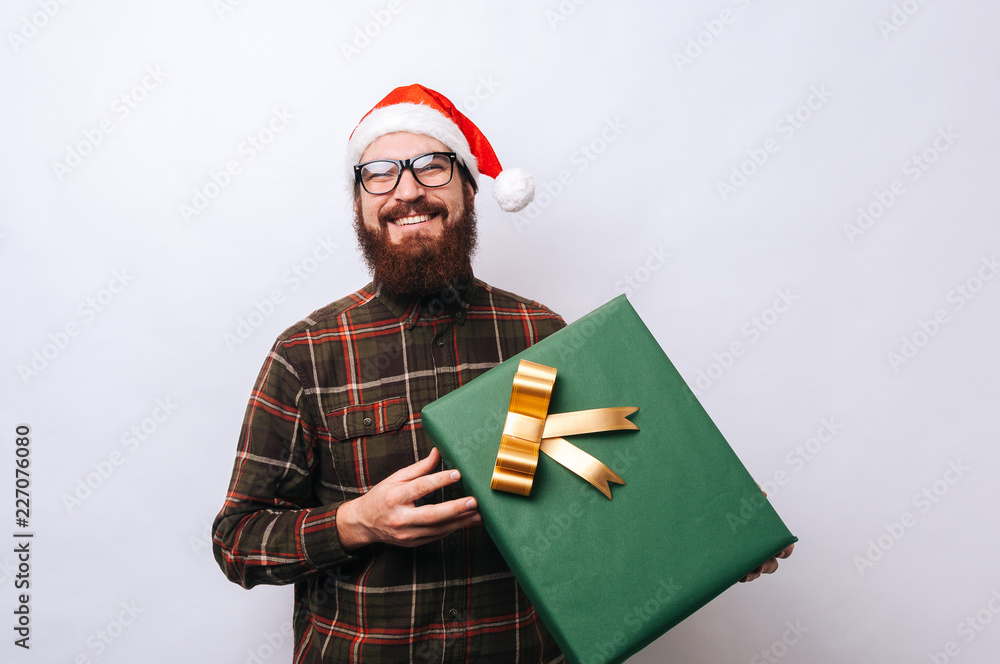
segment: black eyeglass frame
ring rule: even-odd
[[[393,192],[398,185],[404,171],[409,170],[417,183],[424,187],[431,188],[443,187],[450,183],[454,178],[457,156],[456,152],[429,152],[409,159],[401,160],[383,158],[368,161],[354,165],[355,183],[360,185],[369,195],[383,195]],[[375,194],[367,189],[361,175],[362,169],[367,165],[379,162],[390,162],[395,164],[398,169],[396,180],[393,186],[386,191],[379,194]],[[450,176],[446,182],[435,185],[429,185],[422,182],[413,167],[414,162],[431,155],[441,155],[449,158],[451,167]]]

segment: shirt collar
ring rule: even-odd
[[[430,319],[445,315],[451,318],[459,325],[464,325],[469,307],[478,285],[471,271],[467,277],[458,279],[439,293],[417,296],[397,294],[386,289],[377,277],[372,281],[371,288],[375,296],[391,313],[409,328],[413,327],[420,318]]]

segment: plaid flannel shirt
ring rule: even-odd
[[[249,401],[227,498],[214,524],[214,555],[228,577],[248,589],[257,584],[295,584],[294,616],[295,664],[331,662],[557,662],[563,657],[482,526],[464,528],[436,542],[413,548],[375,544],[349,554],[342,549],[336,529],[337,505],[362,494],[395,471],[428,455],[432,445],[421,425],[421,408],[565,325],[561,318],[541,305],[472,279],[432,299],[402,298],[385,291],[375,282],[311,315],[279,336],[263,366]],[[452,485],[425,498],[428,503],[459,498],[462,490]]]

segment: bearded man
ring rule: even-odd
[[[214,555],[229,578],[245,586],[295,583],[294,618],[295,662],[558,662],[563,658],[481,524],[475,502],[458,489],[459,471],[446,470],[421,426],[420,409],[565,325],[561,318],[536,302],[496,289],[475,278],[470,265],[477,244],[474,200],[479,172],[496,177],[500,166],[486,138],[441,95],[418,85],[394,90],[356,128],[347,147],[354,189],[355,227],[373,282],[312,314],[280,335],[264,363],[249,401],[228,496],[214,526]],[[495,185],[509,210],[529,202],[531,189],[516,181],[505,189],[501,178]]]
[[[293,627],[296,664],[327,662],[558,662],[564,659],[484,529],[475,502],[458,489],[459,471],[446,469],[421,426],[420,409],[564,326],[563,319],[538,303],[492,287],[474,277],[470,263],[476,247],[475,195],[479,173],[496,178],[493,193],[506,211],[521,209],[531,198],[530,180],[522,171],[504,172],[484,135],[441,94],[417,85],[396,89],[363,118],[347,144],[353,186],[356,234],[374,281],[308,316],[278,337],[261,370],[248,405],[227,500],[215,521],[213,543],[217,561],[230,579],[248,588],[258,584],[295,584]]]

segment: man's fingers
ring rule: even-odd
[[[424,545],[441,539],[462,528],[470,526],[475,526],[481,524],[481,518],[478,513],[472,513],[438,525],[434,527],[430,527],[423,529],[418,535],[412,535],[408,540],[396,542],[399,546],[412,547]]]
[[[778,560],[787,558],[792,554],[794,547],[793,543],[780,552],[774,557],[766,561],[761,565],[749,573],[740,580],[741,583],[752,581],[764,574],[772,574],[778,569],[779,565]]]
[[[435,469],[440,461],[440,454],[435,446],[427,457],[418,461],[395,472],[388,478],[396,481],[403,482],[409,481],[428,474]]]
[[[406,534],[395,541],[399,546],[413,547],[439,540],[461,528],[481,524],[481,517],[478,512],[472,511],[424,525],[411,524],[406,530]]]
[[[401,487],[400,502],[410,504],[433,492],[456,482],[462,477],[458,470],[446,470],[431,474],[426,474],[409,481]]]
[[[462,476],[456,469],[434,472],[441,462],[440,454],[435,447],[427,457],[395,472],[361,496],[344,504],[342,518],[338,519],[338,531],[350,547],[357,548],[373,541],[411,547],[439,539],[459,528],[481,523],[476,500],[467,497],[445,502],[418,506],[418,501],[425,496],[457,482]]]
[[[772,574],[779,568],[778,558],[786,558],[791,552],[792,545],[781,552],[775,557],[768,560],[753,570],[740,580],[741,583],[754,580],[764,574]]]
[[[475,511],[470,511],[436,523],[425,527],[436,534],[433,539],[438,539],[466,526],[479,525],[482,521],[481,515]]]
[[[740,582],[747,582],[752,581],[761,576],[762,573],[765,573],[765,568],[767,563],[759,566],[753,570],[740,580]]]
[[[430,526],[443,525],[453,520],[460,520],[477,514],[477,505],[475,499],[467,497],[436,504],[424,505],[413,510],[411,523],[416,526]]]

